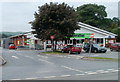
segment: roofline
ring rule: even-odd
[[[112,36],[117,36],[117,34],[112,33],[105,30],[101,29],[98,28],[84,23],[80,22],[79,21],[79,25],[80,25],[91,28],[93,29],[90,29],[96,31],[97,29],[97,32],[107,35],[106,34],[114,35]]]
[[[20,34],[8,37],[9,38],[11,38],[24,35],[28,33],[32,33],[30,32],[26,32],[21,34]]]

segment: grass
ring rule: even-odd
[[[64,54],[69,54],[67,53],[63,53],[60,51],[45,51],[47,52],[43,52],[41,53],[48,54],[59,54],[57,55],[61,54],[59,55],[63,54],[66,55]]]
[[[99,59],[110,60],[120,60],[120,59],[117,59],[109,58],[97,57],[87,57],[85,58],[95,59]]]

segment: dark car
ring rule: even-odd
[[[85,44],[83,48],[83,49],[85,52],[89,52],[90,48],[91,45],[91,52],[97,53],[99,52],[102,53],[100,52],[104,53],[108,50],[106,48],[101,46],[97,44],[90,44],[92,45],[88,44]]]
[[[116,50],[116,51],[120,51],[120,43],[113,43],[112,45],[111,43],[110,49],[111,51]]]
[[[10,44],[9,47],[9,49],[17,49],[15,45],[14,44]]]
[[[79,47],[74,46],[76,45],[68,45],[66,46],[60,51],[65,52],[69,52],[70,54],[76,52],[79,54],[80,54],[81,50],[81,48]]]

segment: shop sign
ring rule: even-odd
[[[94,37],[94,33],[76,33],[70,38],[91,38],[92,37],[93,38]]]

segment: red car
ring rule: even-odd
[[[10,44],[9,47],[9,49],[16,49],[16,46],[14,44]]]
[[[73,45],[68,45],[61,50],[63,52],[61,53],[67,52],[71,53],[69,54],[76,52],[79,54],[80,54],[81,50],[81,48],[79,47],[77,47]]]
[[[111,43],[110,49],[111,51],[116,50],[116,51],[120,51],[120,43],[113,43],[112,45]]]

